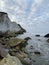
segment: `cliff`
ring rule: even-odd
[[[11,22],[11,21],[8,16],[8,14],[4,12],[0,12],[0,32],[4,33],[8,31],[8,32],[11,31],[9,32],[14,32],[18,34],[20,34],[27,31],[24,30],[24,29],[15,22]]]

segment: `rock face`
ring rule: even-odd
[[[7,13],[1,12],[0,13],[0,31],[5,32],[9,30],[13,32],[15,31],[16,32],[20,30],[20,27],[16,24],[18,23],[12,22],[11,22],[9,18]]]
[[[49,33],[44,36],[45,37],[49,37]]]
[[[9,31],[12,32],[18,33],[19,32],[20,33],[25,32],[23,28],[15,22],[11,22],[11,21],[8,16],[8,14],[4,12],[0,12],[0,32],[4,32],[4,33],[8,31],[9,33]]]

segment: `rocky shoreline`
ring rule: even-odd
[[[11,21],[8,16],[8,14],[4,12],[0,12],[0,65],[23,65],[21,64],[26,65],[31,65],[31,61],[28,54],[25,52],[27,52],[26,48],[25,48],[28,43],[27,44],[28,39],[27,38],[23,39],[17,38],[16,36],[20,34],[22,34],[27,31],[20,26],[20,25],[14,22],[11,22]]]

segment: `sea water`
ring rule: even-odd
[[[28,33],[24,33],[23,35],[19,35],[18,38],[22,38],[22,39],[27,37],[31,37],[31,40],[28,41],[28,46],[27,44],[26,48],[30,57],[32,61],[32,64],[35,65],[49,65],[49,44],[46,40],[49,38],[44,38],[43,36],[37,37],[32,34]],[[39,55],[34,53],[36,51],[38,51],[42,54]],[[30,46],[33,46],[33,48],[30,48]]]

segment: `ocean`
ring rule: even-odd
[[[49,44],[46,40],[49,38],[44,38],[44,36],[37,37],[34,35],[30,33],[27,32],[23,34],[18,36],[18,38],[22,38],[23,39],[27,37],[31,37],[31,40],[28,41],[28,46],[27,44],[26,48],[30,57],[32,61],[32,65],[49,65]],[[36,54],[33,52],[38,51],[42,54],[40,55]],[[30,46],[33,46],[33,48],[30,48]]]

